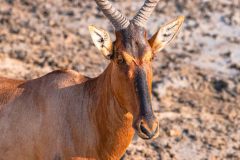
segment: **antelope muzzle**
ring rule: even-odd
[[[147,119],[144,117],[140,119],[139,119],[136,124],[135,130],[137,131],[138,136],[144,139],[151,139],[156,138],[159,134],[159,126],[158,122],[155,117],[149,118],[151,119]]]
[[[159,132],[159,125],[158,121],[154,115],[153,112],[151,103],[149,87],[148,86],[146,72],[141,68],[137,68],[135,72],[135,82],[134,82],[139,104],[139,115],[137,120],[134,125],[134,127],[137,133],[141,138],[146,139],[150,139],[155,138],[158,136]]]

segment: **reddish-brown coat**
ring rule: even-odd
[[[0,80],[0,108],[2,108],[0,112],[0,159],[9,160],[15,159],[22,160],[38,160],[71,159],[75,160],[84,159],[118,159],[123,155],[133,136],[134,132],[132,125],[133,115],[120,107],[116,99],[114,98],[110,84],[111,80],[110,76],[112,69],[111,63],[108,68],[99,77],[92,79],[82,76],[73,71],[56,71],[34,80],[28,81],[18,81],[2,78]]]

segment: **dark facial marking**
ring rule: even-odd
[[[135,72],[135,87],[137,95],[139,99],[140,105],[140,115],[147,119],[151,119],[153,116],[152,108],[151,105],[150,94],[148,90],[148,87],[146,77],[147,79],[146,74],[144,70],[140,68],[137,68]]]
[[[120,31],[119,31],[121,34],[122,43],[124,47],[129,54],[135,58],[139,58],[142,57],[147,49],[150,49],[150,46],[147,40],[146,35],[146,30],[142,27],[140,27],[134,24],[135,23],[129,23],[131,24],[127,28]]]

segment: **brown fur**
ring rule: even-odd
[[[133,136],[134,132],[132,125],[132,114],[121,108],[120,105],[113,95],[111,87],[111,80],[110,76],[112,69],[112,64],[110,64],[106,71],[97,78],[91,79],[80,75],[73,71],[56,71],[34,80],[28,81],[19,81],[2,78],[0,80],[0,105],[1,109],[0,114],[0,160],[11,160],[15,159],[22,160],[32,160],[75,159],[118,159],[123,155]]]

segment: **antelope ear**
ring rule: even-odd
[[[166,24],[159,29],[149,40],[149,42],[151,46],[154,53],[156,53],[160,51],[161,50],[175,38],[179,31],[183,23],[185,17],[181,16],[176,19],[167,24]]]
[[[112,54],[112,42],[109,35],[105,30],[97,28],[91,25],[90,27],[89,25],[89,31],[94,44],[107,59],[111,59],[110,58]]]

